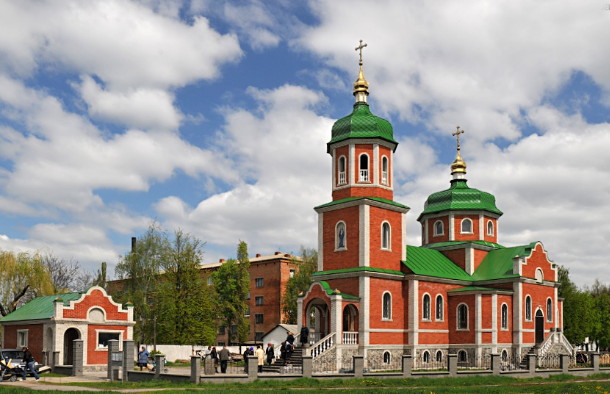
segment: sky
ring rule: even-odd
[[[317,248],[317,217],[312,207],[331,201],[330,156],[325,152],[333,122],[352,111],[352,85],[358,74],[358,40],[368,43],[362,54],[372,113],[391,121],[398,144],[394,159],[395,201],[408,205],[407,238],[410,245],[421,245],[419,215],[429,194],[449,187],[451,163],[455,157],[455,127],[466,130],[461,139],[469,186],[492,193],[503,214],[498,225],[499,243],[509,247],[541,240],[551,260],[570,269],[571,279],[581,286],[610,281],[610,77],[610,12],[607,0],[549,0],[449,1],[275,0],[271,1],[161,0],[0,0],[0,249],[52,254],[94,272],[104,260],[112,268],[129,249],[131,236],[141,236],[154,221],[170,232],[180,229],[205,242],[205,263],[233,257],[239,239],[248,242],[250,254],[298,253],[301,247]]]

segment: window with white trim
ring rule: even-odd
[[[508,328],[508,308],[507,304],[503,303],[501,307],[501,327],[503,330],[507,330]]]
[[[435,312],[437,321],[442,321],[444,317],[444,301],[442,295],[438,294],[436,298],[436,310]]]
[[[382,243],[381,248],[386,250],[390,250],[391,249],[391,245],[390,241],[391,237],[391,231],[390,225],[387,221],[382,224]]]
[[[341,221],[336,224],[335,231],[335,250],[341,250],[346,249],[346,227],[345,222]]]
[[[389,162],[387,157],[383,155],[382,160],[382,174],[381,181],[383,185],[387,185],[389,184],[388,175],[388,164]]]
[[[532,319],[532,304],[531,297],[528,295],[525,300],[525,319],[531,321]]]
[[[544,276],[543,272],[541,268],[537,268],[535,272],[535,277],[536,281],[540,283],[541,282],[544,280]]]
[[[468,218],[466,218],[461,221],[461,233],[466,234],[472,234],[473,232],[473,227],[472,220]]]
[[[337,184],[340,185],[344,185],[347,183],[346,180],[346,160],[345,156],[341,156],[338,161],[338,180]]]
[[[360,167],[359,170],[359,182],[369,182],[369,156],[366,154],[361,154],[359,158]]]
[[[443,354],[441,350],[438,350],[436,353],[436,354],[435,358],[437,362],[442,362],[443,356]]]
[[[383,361],[385,364],[389,364],[391,361],[391,353],[389,351],[385,351],[383,355]]]
[[[444,226],[442,221],[439,220],[434,223],[434,229],[433,236],[439,236],[444,234]]]
[[[552,302],[551,298],[547,298],[547,302],[546,306],[547,312],[547,321],[550,322],[552,321],[553,311]]]
[[[468,306],[465,304],[460,304],[457,308],[457,329],[460,330],[468,330]]]
[[[97,336],[97,349],[107,349],[109,340],[118,340],[120,344],[122,336],[123,331],[111,330],[96,330]]]
[[[28,345],[28,334],[29,330],[25,329],[26,330],[17,330],[17,346],[19,349],[23,347],[27,347]]]
[[[422,320],[430,320],[431,316],[430,311],[430,297],[427,293],[423,296],[422,307]]]
[[[425,363],[429,363],[430,361],[430,353],[428,351],[424,351],[422,355],[422,361]]]
[[[458,362],[462,362],[463,363],[468,361],[468,356],[466,351],[464,350],[460,350],[458,353]]]
[[[507,362],[508,360],[508,352],[505,350],[503,350],[501,354],[502,360],[503,362]]]
[[[382,297],[382,319],[385,320],[391,320],[392,318],[392,300],[391,293],[389,292],[385,292]]]
[[[489,236],[493,236],[494,234],[494,226],[492,221],[490,220],[488,220],[487,225],[487,235]]]

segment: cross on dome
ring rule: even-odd
[[[367,42],[363,44],[363,40],[361,38],[360,43],[361,44],[354,49],[357,51],[359,51],[359,57],[360,55],[359,61],[359,65],[361,66],[363,65],[362,50],[364,48],[368,46]]]
[[[368,44],[362,42],[364,41],[360,39],[360,45],[355,48],[356,51],[359,51],[359,72],[357,80],[354,83],[354,90],[353,94],[356,99],[356,103],[366,103],[368,94],[368,83],[364,77],[363,70],[362,49],[368,46]]]

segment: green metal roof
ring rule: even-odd
[[[474,244],[491,247],[492,248],[504,248],[504,246],[492,242],[484,241],[448,241],[444,242],[440,242],[431,244],[424,245],[423,247],[434,249],[436,248],[440,248],[448,246],[458,246],[466,244]]]
[[[384,273],[403,276],[405,275],[401,271],[371,267],[352,267],[354,268],[339,269],[333,270],[319,271],[312,274],[312,276],[317,276],[329,274],[347,273],[354,272],[371,272]]]
[[[504,214],[495,206],[495,198],[492,194],[468,187],[466,180],[463,179],[451,180],[451,185],[449,189],[431,194],[425,203],[424,210],[417,219],[420,221],[423,215],[450,210],[483,210],[500,215]]]
[[[407,260],[402,263],[415,274],[434,277],[471,281],[472,277],[437,250],[407,245]]]
[[[518,274],[513,272],[513,259],[516,257],[524,257],[529,256],[537,243],[538,242],[533,242],[527,245],[512,247],[508,247],[501,249],[496,249],[489,252],[473,274],[473,280],[485,280],[507,278],[520,276]]]
[[[324,290],[329,296],[332,295],[341,295],[342,297],[343,298],[348,299],[359,300],[360,298],[356,296],[351,295],[341,292],[338,293],[334,291],[326,281],[319,281],[320,284]]]
[[[53,317],[55,309],[54,304],[55,300],[59,298],[63,301],[64,305],[68,306],[70,301],[79,299],[82,295],[82,293],[65,293],[67,294],[44,296],[35,298],[13,312],[0,319],[0,323],[15,321],[20,321],[46,319]]]
[[[386,199],[377,197],[350,197],[334,201],[314,207],[314,209],[322,208],[331,206],[357,200],[365,200],[365,199],[379,202],[384,203],[395,206],[400,208],[409,209],[409,207],[391,200]]]
[[[396,144],[398,144],[393,137],[393,129],[391,124],[386,120],[372,114],[367,103],[360,102],[354,103],[354,108],[351,114],[340,119],[335,122],[332,128],[332,137],[327,146],[329,152],[331,144],[351,138],[380,138]]]
[[[513,290],[505,289],[501,289],[485,287],[477,286],[464,286],[466,287],[450,290],[449,289],[448,293],[471,292],[469,291],[480,292],[496,292],[500,291],[507,292],[513,292]]]

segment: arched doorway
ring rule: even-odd
[[[537,345],[543,342],[544,340],[544,319],[543,312],[539,309],[538,309],[535,316],[535,340]]]
[[[355,306],[350,304],[346,306],[343,310],[343,338],[342,343],[347,344],[358,344],[358,311]]]
[[[310,343],[316,342],[323,338],[329,334],[329,309],[325,302],[321,299],[314,299],[308,304],[306,316],[306,324],[310,331]]]
[[[73,340],[80,339],[80,331],[74,328],[69,328],[64,334],[64,365],[73,365]]]

